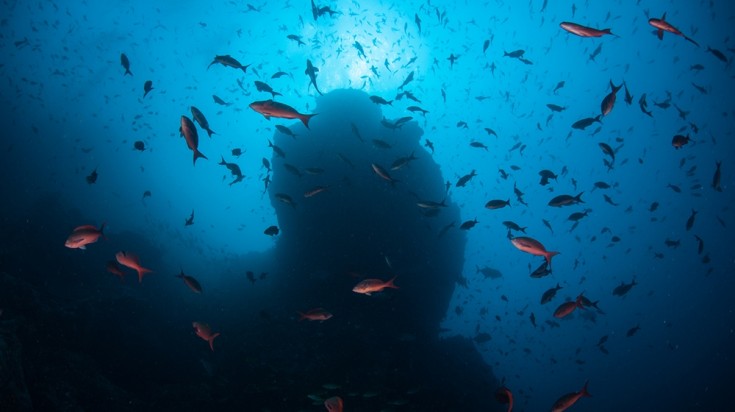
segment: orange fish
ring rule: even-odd
[[[535,239],[528,237],[515,237],[511,239],[511,243],[518,249],[527,253],[537,256],[544,256],[550,268],[551,266],[551,261],[552,257],[560,253],[556,251],[547,251],[543,245]]]
[[[115,261],[111,260],[107,262],[106,266],[106,270],[111,273],[119,277],[121,282],[124,281],[124,273],[121,268]]]
[[[692,39],[683,34],[682,32],[672,25],[665,20],[666,16],[665,12],[661,18],[662,19],[650,18],[649,20],[649,24],[657,29],[657,36],[660,41],[663,37],[663,31],[669,32],[673,34],[682,36],[684,38],[699,47],[699,44]]]
[[[187,117],[182,115],[180,122],[180,134],[184,137],[186,142],[189,149],[193,151],[193,162],[195,165],[197,158],[202,158],[207,159],[207,157],[198,150],[198,133],[195,127],[193,122]]]
[[[603,29],[601,30],[588,27],[574,23],[570,22],[561,22],[560,27],[569,32],[582,37],[600,37],[604,35],[614,35],[609,28]]]
[[[580,398],[585,397],[589,397],[591,396],[587,389],[588,385],[588,381],[586,381],[581,391],[567,394],[558,399],[554,404],[552,408],[552,412],[562,412],[564,411],[576,403]]]
[[[338,396],[336,396],[325,400],[324,405],[326,408],[328,412],[343,412],[343,400]]]
[[[152,270],[142,267],[139,262],[139,258],[135,255],[131,253],[124,251],[119,251],[116,255],[116,261],[122,265],[137,271],[139,279],[139,283],[142,283],[142,279],[144,274],[148,273],[153,272]]]
[[[353,292],[363,294],[370,296],[374,292],[379,292],[387,288],[391,288],[398,289],[400,288],[393,283],[397,276],[394,276],[393,278],[386,282],[379,279],[366,279],[358,283],[352,290]]]
[[[84,250],[86,249],[86,245],[97,242],[100,236],[104,237],[103,231],[105,224],[104,222],[99,229],[96,228],[92,225],[83,225],[75,228],[65,241],[65,246],[68,248],[77,249],[76,248]]]
[[[513,406],[513,397],[512,393],[509,389],[505,387],[500,387],[495,393],[495,397],[497,401],[504,404],[507,403],[508,407],[507,412],[512,412]]]
[[[196,334],[198,336],[204,340],[209,342],[210,347],[212,351],[214,351],[213,346],[214,339],[220,335],[220,333],[213,333],[209,325],[205,323],[195,321],[192,324]]]
[[[563,318],[570,314],[577,308],[585,309],[583,304],[584,298],[583,294],[580,294],[575,301],[566,302],[562,304],[556,309],[554,313],[554,317],[559,318]]]
[[[312,321],[324,321],[330,319],[333,315],[329,312],[322,308],[315,308],[311,309],[304,313],[298,312],[300,317],[300,321],[306,319]]]
[[[307,129],[309,128],[308,122],[311,118],[317,114],[303,114],[299,113],[292,107],[282,103],[276,102],[272,100],[268,100],[264,101],[257,101],[250,104],[249,107],[261,114],[268,120],[272,117],[290,119],[300,119]]]
[[[202,293],[202,288],[198,281],[193,277],[188,275],[184,274],[183,270],[181,270],[180,274],[175,276],[182,279],[183,279],[184,283],[194,292],[199,294]]]

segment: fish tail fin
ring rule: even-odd
[[[197,159],[200,158],[208,159],[204,154],[195,149],[193,155],[193,162],[195,166],[195,164]]]
[[[547,251],[545,255],[544,256],[550,268],[551,266],[551,262],[553,257],[561,253],[557,251]]]
[[[318,114],[310,114],[308,115],[301,115],[299,118],[305,126],[308,130],[309,128],[309,122],[311,118]]]
[[[581,396],[585,397],[589,397],[593,396],[588,392],[588,381],[585,381],[585,383],[581,391],[580,392]]]
[[[104,233],[104,229],[106,225],[106,222],[103,222],[100,227],[99,230],[101,236],[106,240],[108,239]]]
[[[277,92],[272,92],[272,97],[275,98],[277,96],[284,96],[281,93]]]
[[[222,154],[221,156],[221,161],[217,164],[220,165],[226,165],[226,162]]]
[[[397,275],[396,275],[387,282],[386,281],[385,287],[397,289],[399,289],[399,287],[394,284],[394,282],[397,277]]]
[[[574,197],[575,201],[581,203],[585,203],[581,198],[581,197],[584,192],[580,192],[577,196]]]
[[[213,347],[213,343],[216,337],[220,336],[220,333],[218,332],[214,334],[213,334],[208,340],[210,347],[211,350],[214,351]]]
[[[212,135],[217,133],[214,132],[214,131],[209,128],[206,128],[206,132],[207,131],[209,137],[211,138]]]
[[[140,266],[135,270],[137,270],[139,279],[139,283],[142,283],[143,276],[148,273],[152,273],[153,271],[149,269]]]
[[[251,65],[249,64],[247,65],[241,65],[240,68],[244,73],[247,73],[247,68]]]
[[[662,29],[658,29],[656,33],[657,36],[659,40],[662,40],[663,38],[663,34],[664,34]]]
[[[132,72],[128,69],[127,68],[124,74],[124,76],[127,75],[133,76]]]

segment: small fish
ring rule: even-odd
[[[300,119],[304,125],[308,130],[309,126],[309,120],[317,114],[302,114],[298,112],[292,107],[282,103],[276,102],[272,100],[268,100],[264,101],[257,101],[250,104],[249,107],[255,111],[263,115],[268,121],[272,117],[290,119]]]
[[[601,123],[600,118],[602,117],[599,115],[593,118],[586,118],[579,120],[572,124],[572,128],[580,130],[583,130],[590,126],[595,122]]]
[[[685,145],[692,141],[689,136],[689,135],[685,136],[681,135],[675,135],[672,139],[672,146],[677,150],[681,148]]]
[[[625,296],[634,286],[638,284],[635,280],[634,278],[631,283],[627,284],[621,281],[621,284],[614,288],[613,292],[611,293],[615,296]]]
[[[97,168],[95,168],[90,174],[85,177],[86,181],[88,184],[92,184],[96,183],[98,177]]]
[[[660,19],[652,18],[649,19],[649,24],[657,29],[657,37],[662,41],[664,31],[669,32],[673,34],[681,36],[695,45],[699,47],[698,43],[685,35],[679,30],[675,27],[666,21],[666,13],[664,13]]]
[[[554,404],[551,412],[562,412],[566,410],[576,403],[580,399],[583,397],[589,397],[591,396],[588,390],[588,382],[586,381],[581,391],[572,393],[566,394],[559,398]]]
[[[508,206],[512,206],[510,205],[510,201],[508,198],[505,202],[499,199],[495,199],[497,200],[492,200],[488,201],[485,205],[485,208],[492,210],[494,210],[502,208]]]
[[[243,65],[238,61],[234,58],[229,55],[216,55],[212,62],[208,65],[207,69],[215,64],[220,64],[227,67],[231,67],[237,69],[241,69],[245,73],[247,72],[247,68],[251,65]]]
[[[197,336],[204,340],[208,342],[211,350],[214,351],[213,346],[214,339],[220,335],[220,333],[212,333],[211,327],[206,323],[194,321],[192,324],[193,327]]]
[[[562,304],[555,310],[553,316],[560,319],[565,317],[572,313],[576,308],[584,309],[582,302],[583,296],[584,295],[580,294],[575,301],[569,301]]]
[[[318,68],[314,67],[310,60],[308,58],[307,60],[307,67],[305,71],[305,74],[309,77],[310,81],[310,86],[313,85],[316,91],[321,95],[322,95],[322,93],[318,88],[316,80],[316,75],[319,70]]]
[[[379,279],[366,279],[358,283],[352,290],[354,292],[360,294],[364,294],[369,296],[373,293],[382,291],[387,288],[399,289],[400,288],[393,283],[397,277],[394,276],[393,278],[386,282]]]
[[[123,53],[121,53],[120,58],[121,64],[122,66],[125,70],[124,75],[129,75],[133,76],[132,72],[130,70],[130,63],[128,57]]]
[[[145,151],[146,147],[145,142],[140,140],[136,141],[135,141],[133,145],[134,150],[143,151]]]
[[[686,225],[686,230],[689,231],[693,226],[695,222],[695,219],[697,212],[696,210],[692,209],[692,212],[690,216],[687,220]]]
[[[282,94],[274,91],[269,85],[263,82],[255,80],[254,83],[258,91],[263,92],[271,93],[273,98],[277,96],[282,96]]]
[[[712,186],[714,190],[718,192],[722,192],[721,183],[721,161],[716,161],[716,169],[713,176],[712,182]]]
[[[193,153],[193,160],[194,166],[197,159],[202,158],[207,159],[207,157],[198,150],[198,134],[196,129],[192,121],[187,117],[182,115],[180,121],[180,134],[184,137],[188,147]]]
[[[109,260],[106,264],[106,270],[111,273],[119,277],[121,282],[125,281],[124,280],[124,271],[123,273],[122,268],[116,261],[112,260]]]
[[[381,105],[391,105],[392,107],[392,100],[390,101],[388,101],[381,97],[376,95],[372,95],[374,96],[370,96],[369,98],[373,103]]]
[[[143,98],[145,98],[150,91],[153,90],[152,82],[151,80],[147,80],[144,84],[144,94]]]
[[[324,192],[328,190],[329,186],[316,186],[311,189],[305,192],[304,195],[305,198],[309,198],[315,196],[320,193]]]
[[[189,217],[185,221],[185,226],[188,226],[193,225],[194,221],[194,211],[193,209]]]
[[[635,335],[640,329],[640,327],[641,326],[637,325],[628,330],[626,334],[626,337],[631,337]]]
[[[471,179],[477,175],[474,169],[473,169],[470,174],[465,175],[459,178],[455,185],[457,187],[464,187]]]
[[[118,251],[115,256],[118,263],[129,268],[134,270],[138,273],[139,283],[142,283],[142,279],[145,274],[153,272],[152,270],[142,267],[137,256],[131,253],[124,251]]]
[[[728,64],[728,60],[726,56],[720,51],[716,49],[710,48],[708,45],[707,50],[707,51],[723,62]]]
[[[558,290],[562,289],[562,287],[557,283],[556,287],[555,287],[549,289],[543,293],[540,302],[541,304],[545,304],[549,302],[555,297]]]
[[[580,192],[577,196],[565,195],[560,195],[555,197],[548,202],[548,205],[554,207],[559,207],[571,205],[579,203],[584,203],[581,197],[584,192]]]
[[[613,109],[614,105],[616,101],[616,95],[622,86],[616,86],[612,83],[611,79],[609,83],[612,90],[608,95],[607,94],[601,103],[601,116],[607,116]]]
[[[207,131],[209,137],[211,138],[211,135],[216,133],[210,129],[209,124],[206,118],[202,112],[197,108],[191,105],[190,109],[193,117],[193,120],[197,122],[201,128]]]
[[[229,106],[233,103],[231,103],[225,101],[221,98],[216,95],[212,95],[213,99],[215,103],[224,106]]]
[[[300,321],[306,320],[313,321],[318,321],[322,322],[329,319],[333,317],[331,313],[322,308],[315,308],[309,310],[305,312],[298,312]]]
[[[275,236],[279,234],[279,229],[277,226],[273,225],[270,226],[264,230],[264,234],[270,236]]]
[[[614,35],[609,28],[603,29],[597,29],[588,27],[574,23],[570,22],[563,22],[559,24],[561,28],[571,33],[581,37],[600,37],[604,35]]]
[[[182,268],[179,275],[176,275],[176,277],[182,279],[186,286],[194,292],[194,293],[201,294],[203,290],[199,282],[193,277],[185,274]]]
[[[550,267],[551,267],[551,261],[554,256],[560,253],[556,251],[547,251],[543,244],[536,240],[532,238],[528,237],[515,237],[511,239],[511,243],[518,249],[524,252],[537,256],[543,256]]]
[[[68,237],[65,242],[65,247],[72,249],[79,249],[86,250],[86,245],[97,242],[100,237],[105,237],[103,233],[105,222],[98,229],[92,225],[84,225],[76,227]]]
[[[384,168],[377,164],[373,163],[372,162],[371,166],[374,172],[380,177],[385,180],[386,180],[392,184],[394,184],[399,181],[395,179],[393,179],[390,175]]]
[[[335,396],[325,400],[324,405],[327,411],[330,412],[343,412],[343,400],[339,396]]]

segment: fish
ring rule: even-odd
[[[302,36],[297,35],[293,34],[289,34],[288,36],[287,34],[287,38],[291,40],[296,41],[299,47],[306,44],[302,41]]]
[[[282,193],[276,193],[274,196],[276,199],[295,208],[296,204],[289,195]]]
[[[145,143],[144,141],[138,140],[139,141],[135,141],[133,147],[136,150],[141,151],[145,151],[146,148]]]
[[[322,93],[318,88],[316,80],[316,74],[319,70],[319,69],[313,66],[312,62],[308,59],[307,60],[307,68],[306,66],[305,74],[309,77],[310,81],[309,85],[313,85],[316,91],[321,95],[322,95]]]
[[[366,279],[359,282],[352,290],[354,292],[360,294],[364,294],[369,296],[373,293],[382,291],[387,288],[400,289],[394,283],[396,276],[385,282],[379,279]]]
[[[96,243],[100,237],[105,237],[103,232],[105,225],[103,222],[99,229],[92,225],[84,225],[76,227],[67,238],[65,242],[65,247],[72,249],[79,249],[86,250],[86,245]]]
[[[605,97],[601,103],[601,116],[607,116],[612,110],[616,101],[616,95],[622,86],[616,86],[612,83],[611,79],[609,83],[612,91]]]
[[[388,172],[382,167],[378,164],[372,163],[371,166],[373,170],[378,176],[394,185],[398,180],[392,178]]]
[[[468,230],[475,226],[478,222],[476,218],[474,220],[470,220],[463,222],[460,226],[460,230]]]
[[[414,152],[413,152],[408,156],[400,157],[393,162],[390,169],[394,171],[398,170],[407,165],[411,162],[411,161],[419,159],[418,158],[414,156]]]
[[[692,209],[692,212],[690,216],[687,220],[686,225],[686,230],[689,231],[693,227],[695,220],[695,219],[697,212],[696,210]]]
[[[606,155],[610,156],[613,161],[615,160],[615,151],[607,144],[603,142],[598,143],[598,145]]]
[[[129,74],[129,75],[133,76],[132,72],[130,70],[130,63],[128,57],[123,53],[121,53],[120,58],[121,64],[124,69],[125,69],[124,76]]]
[[[543,263],[530,274],[530,277],[535,278],[541,278],[549,275],[553,272],[549,266],[548,262],[544,259]]]
[[[553,404],[551,412],[562,412],[566,410],[576,403],[576,402],[583,397],[589,397],[591,396],[588,390],[588,381],[586,381],[583,387],[579,392],[575,392],[566,394],[561,397]]]
[[[180,134],[184,137],[186,142],[189,149],[193,151],[193,162],[195,166],[197,158],[201,158],[208,159],[205,155],[198,150],[198,134],[196,129],[192,121],[186,116],[182,115],[180,121]]]
[[[255,111],[263,115],[268,121],[272,117],[290,119],[300,119],[304,125],[308,130],[309,126],[309,120],[317,114],[304,114],[298,113],[295,109],[288,105],[270,100],[264,101],[255,101],[248,106]]]
[[[524,252],[537,256],[543,256],[550,267],[551,267],[551,261],[554,256],[561,252],[555,251],[547,251],[543,244],[536,240],[532,238],[528,237],[511,237],[511,243],[518,249]]]
[[[685,35],[679,30],[675,27],[666,21],[666,11],[660,19],[652,18],[649,19],[649,24],[657,29],[656,35],[661,41],[663,38],[664,31],[669,32],[673,34],[681,36],[698,47],[700,46],[697,42]]]
[[[327,399],[324,401],[324,405],[327,411],[330,412],[343,412],[343,400],[339,396],[335,396]]]
[[[305,198],[309,198],[314,196],[327,190],[328,190],[329,186],[322,186],[318,185],[305,192],[304,195]]]
[[[584,130],[595,122],[601,123],[601,116],[599,115],[592,118],[584,118],[579,120],[572,124],[572,128],[582,130]]]
[[[476,265],[476,273],[482,274],[485,279],[491,278],[489,279],[496,279],[502,277],[502,273],[496,269],[491,268],[486,266],[482,268]]]
[[[712,186],[714,190],[718,192],[722,192],[721,183],[721,161],[716,161],[716,169],[713,176],[712,182]]]
[[[243,65],[238,61],[234,58],[229,55],[216,55],[212,62],[208,65],[207,69],[215,64],[220,64],[227,67],[231,67],[237,69],[241,69],[245,73],[247,72],[247,68],[251,65]]]
[[[572,313],[576,308],[585,309],[582,303],[583,295],[581,294],[573,301],[569,301],[562,304],[555,310],[553,316],[560,319],[565,317]]]
[[[640,329],[640,327],[641,326],[637,325],[628,330],[626,334],[626,337],[631,337],[635,335]]]
[[[333,317],[331,313],[322,308],[315,308],[309,310],[305,312],[298,312],[300,321],[306,320],[315,321],[320,321],[322,322],[329,319]]]
[[[621,280],[621,284],[614,288],[612,294],[616,296],[625,296],[634,286],[638,284],[635,280],[634,278],[631,283],[627,284],[622,281]]]
[[[647,106],[646,95],[644,92],[639,100],[639,105],[642,112],[650,117],[653,117],[652,112],[647,110]]]
[[[278,95],[282,96],[282,94],[274,91],[269,85],[263,82],[255,80],[254,83],[258,91],[271,93],[273,98],[274,98]]]
[[[116,261],[112,260],[109,260],[106,264],[106,270],[111,273],[119,277],[121,282],[125,281],[124,280],[124,271],[123,273],[122,268]]]
[[[413,81],[414,77],[414,72],[412,71],[403,82],[399,87],[398,89],[401,90],[412,81]]]
[[[153,90],[152,82],[151,80],[147,80],[144,84],[144,94],[143,98],[145,98],[150,91]]]
[[[627,89],[627,84],[624,80],[623,84],[625,93],[625,97],[624,99],[627,105],[631,105],[633,100],[633,96],[630,93],[628,87]]]
[[[692,141],[689,136],[689,135],[685,136],[681,135],[675,135],[672,139],[672,146],[677,150],[681,148],[685,145]]]
[[[726,56],[720,51],[716,49],[714,49],[708,46],[706,51],[710,53],[720,60],[725,63],[728,63],[728,60]]]
[[[474,169],[473,169],[470,174],[465,175],[459,178],[455,185],[457,187],[464,187],[471,179],[477,175]]]
[[[206,118],[202,112],[197,108],[191,105],[190,109],[192,114],[193,120],[197,122],[201,128],[207,131],[209,137],[211,138],[211,135],[216,133],[210,129],[208,122]]]
[[[92,184],[96,183],[98,176],[97,168],[95,168],[90,174],[85,177],[86,181],[88,184]]]
[[[273,225],[270,226],[264,230],[264,234],[270,236],[274,236],[279,234],[279,229],[277,226]]]
[[[552,111],[557,112],[561,112],[565,110],[567,108],[553,104],[547,104],[546,106]]]
[[[512,221],[503,221],[502,224],[509,230],[519,231],[523,233],[527,233],[525,231],[527,227],[522,227],[516,223]]]
[[[193,225],[194,221],[194,211],[193,209],[189,217],[185,221],[185,226],[188,226]]]
[[[176,275],[176,277],[182,279],[186,286],[194,292],[194,293],[201,294],[203,290],[199,282],[193,277],[185,274],[182,268],[179,275]]]
[[[503,404],[508,404],[508,408],[506,412],[512,412],[514,403],[513,399],[513,395],[511,391],[506,387],[504,386],[497,389],[495,393],[495,399],[499,402]]]
[[[485,205],[485,208],[492,210],[494,210],[502,208],[507,206],[511,206],[510,201],[508,198],[505,202],[499,199],[494,199],[496,200],[492,200],[488,201]]]
[[[276,129],[283,134],[291,137],[295,139],[297,136],[291,129],[285,126],[281,125],[275,125]]]
[[[525,50],[520,49],[510,52],[508,52],[504,51],[504,57],[516,58],[520,58],[521,57],[525,54]]]
[[[142,283],[142,279],[144,275],[148,273],[152,273],[153,271],[144,267],[140,264],[138,256],[126,251],[120,251],[115,254],[117,262],[124,266],[134,270],[138,273],[139,283]]]
[[[600,37],[604,35],[614,35],[610,28],[602,29],[597,29],[570,22],[563,22],[559,24],[561,28],[571,33],[581,37]]]
[[[214,102],[217,104],[225,106],[229,106],[233,103],[231,103],[225,101],[221,98],[216,95],[212,95]]]
[[[584,203],[581,197],[584,192],[582,192],[575,196],[567,195],[560,195],[555,197],[548,202],[548,205],[554,207],[559,207],[566,206],[579,203]]]
[[[391,105],[392,107],[392,100],[390,101],[388,101],[381,97],[376,95],[372,95],[374,96],[370,96],[369,98],[373,103],[381,105]]]
[[[545,304],[551,301],[555,296],[558,290],[562,289],[562,287],[557,283],[556,287],[553,287],[549,289],[543,293],[540,302],[541,304]]]
[[[220,335],[219,331],[218,333],[212,333],[211,327],[206,323],[195,321],[192,324],[192,325],[197,336],[204,340],[208,342],[211,350],[214,351],[213,346],[214,339]]]

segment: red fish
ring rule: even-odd
[[[588,385],[588,381],[586,381],[581,391],[567,394],[558,399],[554,404],[552,408],[552,412],[562,412],[566,410],[577,402],[580,398],[585,397],[589,397],[591,396],[587,389]]]
[[[142,283],[142,279],[144,274],[154,272],[151,270],[141,266],[139,262],[139,258],[135,255],[131,253],[124,251],[119,251],[116,255],[116,261],[122,265],[137,271],[139,279],[139,283]]]
[[[302,312],[298,312],[300,317],[300,321],[304,320],[317,321],[324,321],[330,319],[333,315],[329,312],[322,308],[315,308],[311,309],[304,313]]]
[[[84,250],[86,249],[86,245],[97,242],[100,236],[104,237],[103,231],[105,224],[104,222],[99,229],[96,228],[92,225],[83,225],[75,228],[65,241],[65,246],[68,248],[77,249],[76,248]]]
[[[398,289],[400,288],[393,283],[396,278],[395,275],[393,278],[386,282],[379,279],[366,279],[360,282],[354,287],[352,291],[356,293],[363,294],[370,296],[374,292],[378,292],[382,291],[386,288],[391,288]]]
[[[672,146],[676,149],[678,150],[691,141],[689,135],[685,136],[681,135],[675,135],[672,139]]]
[[[554,256],[560,253],[556,251],[547,251],[543,245],[535,239],[528,237],[515,237],[511,239],[511,243],[518,249],[527,253],[537,256],[544,256],[550,268],[551,266],[551,261]]]
[[[665,20],[666,16],[665,12],[661,18],[662,19],[650,18],[649,20],[649,24],[657,29],[657,36],[660,41],[663,37],[663,31],[669,32],[673,34],[682,36],[687,40],[699,47],[699,45],[697,42],[683,34],[682,32],[672,25]]]
[[[583,304],[584,298],[583,294],[580,294],[575,301],[566,302],[562,304],[556,309],[554,313],[554,317],[559,318],[563,318],[570,314],[577,308],[585,309]]]
[[[272,100],[268,100],[264,101],[257,101],[250,104],[249,107],[262,115],[268,120],[272,117],[290,119],[300,119],[307,129],[310,128],[308,124],[311,117],[315,116],[317,114],[303,114],[299,113],[292,107],[282,103],[276,102]]]
[[[210,349],[214,352],[213,345],[214,339],[220,335],[220,333],[213,333],[209,325],[205,323],[195,321],[192,324],[196,334],[198,336],[204,340],[209,342]]]
[[[601,110],[602,116],[608,115],[612,110],[616,101],[616,94],[620,89],[623,85],[617,86],[614,85],[610,79],[610,84],[612,91],[605,97],[601,103]]]
[[[512,412],[513,406],[513,397],[512,393],[509,389],[505,387],[500,387],[495,393],[495,397],[497,401],[504,404],[508,404],[507,412]]]
[[[121,268],[115,261],[111,260],[107,262],[106,266],[106,270],[111,273],[119,277],[121,282],[124,281],[124,273]]]
[[[577,35],[581,37],[600,37],[604,35],[614,35],[609,28],[603,29],[601,30],[593,28],[588,27],[574,23],[570,22],[561,22],[560,27],[569,32],[573,34]]]
[[[207,157],[198,150],[198,134],[193,122],[187,117],[182,115],[180,122],[180,134],[185,138],[188,148],[193,151],[193,162],[195,165],[197,158],[202,158],[207,159]]]
[[[336,396],[325,400],[324,405],[326,408],[328,412],[343,412],[343,400],[338,396]]]

